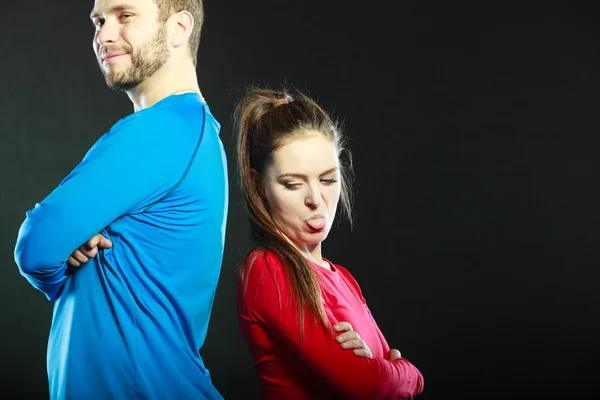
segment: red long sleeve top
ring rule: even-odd
[[[238,315],[241,332],[252,356],[260,379],[261,399],[409,399],[423,391],[423,377],[417,368],[404,358],[389,360],[390,349],[371,314],[357,283],[347,270],[326,260],[332,267],[331,271],[311,262],[322,289],[323,302],[327,317],[332,326],[341,321],[349,322],[367,344],[373,354],[371,359],[354,355],[352,351],[343,349],[335,339],[339,333],[325,327],[306,311],[304,317],[304,335],[302,339],[298,319],[297,304],[279,258],[274,253],[258,250],[259,254],[248,271],[246,289],[241,279],[238,283]]]

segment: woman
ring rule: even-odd
[[[370,313],[358,285],[347,270],[322,257],[321,244],[328,235],[340,201],[346,216],[351,217],[349,182],[344,165],[339,161],[343,150],[340,132],[332,120],[313,100],[299,93],[293,98],[287,93],[263,89],[251,89],[238,105],[234,114],[238,131],[238,157],[241,186],[249,218],[253,248],[242,263],[238,288],[238,309],[240,329],[252,355],[260,378],[261,398],[266,399],[389,399],[410,398],[422,392],[424,379],[416,367],[401,357],[398,350],[390,348]],[[356,356],[361,349],[370,351],[370,356]],[[341,329],[351,330],[340,337],[334,332]],[[354,332],[353,340],[340,344]],[[346,350],[354,347],[355,354]]]

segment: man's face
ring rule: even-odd
[[[92,21],[96,29],[94,37],[93,45],[97,60],[104,75],[108,86],[116,90],[127,90],[135,87],[151,76],[166,63],[170,55],[165,22],[160,22],[158,17],[159,11],[157,5],[151,0],[96,0],[91,16]]]

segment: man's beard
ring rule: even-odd
[[[107,70],[101,65],[107,85],[111,88],[118,91],[125,91],[133,88],[137,86],[147,78],[151,76],[166,63],[169,57],[166,34],[166,28],[164,24],[158,30],[156,34],[152,40],[142,45],[135,52],[129,45],[123,48],[131,58],[131,65],[126,71],[115,71]]]

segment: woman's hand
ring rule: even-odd
[[[347,322],[339,322],[332,328],[337,332],[345,332],[336,337],[336,341],[341,344],[339,345],[344,349],[352,349],[354,354],[361,357],[370,358],[372,357],[371,351],[367,345],[356,331],[354,331],[351,324]]]
[[[392,360],[399,358],[402,358],[400,351],[396,349],[391,349],[389,359]]]

